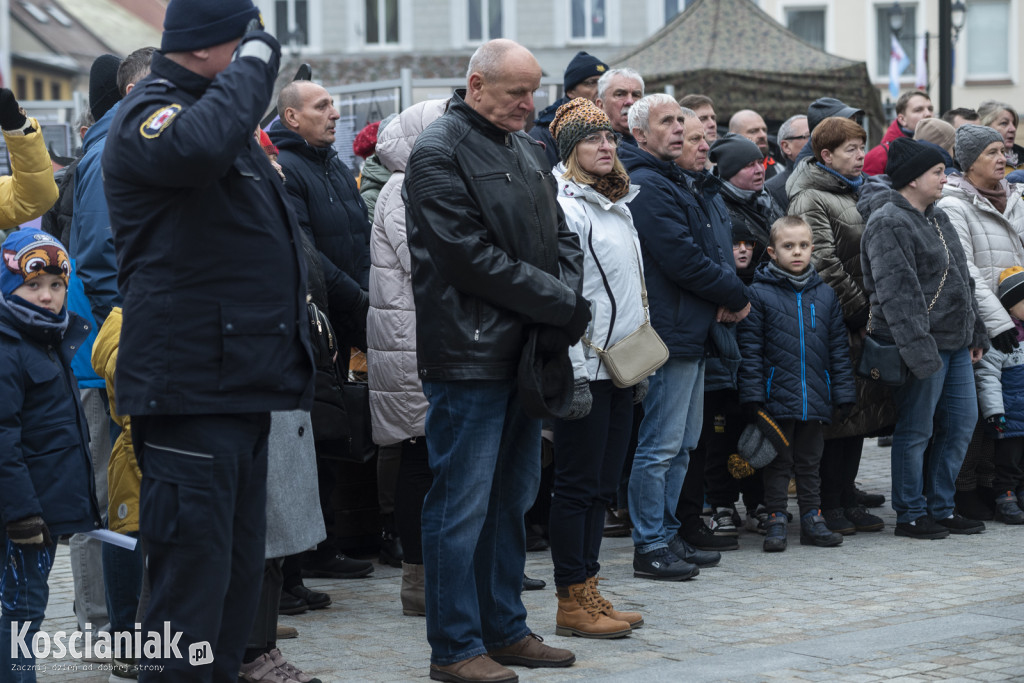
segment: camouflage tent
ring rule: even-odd
[[[713,98],[720,121],[725,121],[736,111],[746,108],[755,109],[771,124],[778,124],[795,113],[805,113],[810,102],[821,96],[834,96],[867,112],[872,141],[880,139],[886,124],[878,91],[872,84],[865,64],[829,54],[805,42],[775,21],[749,0],[697,0],[689,8],[635,49],[617,58],[612,64],[617,67],[628,66],[642,73],[649,93],[660,91],[673,84],[677,98],[690,93],[701,93]]]

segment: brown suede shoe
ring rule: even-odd
[[[444,666],[430,664],[430,679],[440,681],[447,681],[457,683],[472,683],[476,682],[497,683],[517,683],[519,679],[515,672],[502,666],[486,655],[479,655]]]
[[[543,639],[538,635],[531,633],[519,641],[503,648],[488,653],[492,659],[500,664],[508,666],[514,665],[525,666],[529,668],[548,667],[567,667],[575,663],[575,655],[567,649],[553,648],[543,643]]]

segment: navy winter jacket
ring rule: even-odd
[[[719,194],[721,181],[707,173],[687,174],[673,162],[659,160],[647,152],[631,145],[620,145],[619,155],[630,175],[631,182],[641,187],[640,193],[630,206],[642,248],[652,324],[668,347],[672,357],[696,359],[705,357],[709,333],[719,305],[736,312],[748,304],[746,289],[736,272],[732,251],[731,223],[724,203]]]
[[[750,289],[752,311],[738,326],[738,340],[743,361],[739,374],[739,399],[741,403],[762,403],[775,419],[831,422],[833,407],[857,400],[846,329],[838,301],[833,291],[815,272],[802,290],[795,289],[790,280],[770,270],[767,262],[758,269]]]
[[[560,162],[557,144],[550,131],[550,124],[553,120],[559,107],[569,102],[571,98],[563,97],[557,100],[547,107],[539,112],[534,122],[534,127],[529,131],[529,135],[545,146],[544,152],[552,168]]]
[[[268,134],[279,150],[278,160],[285,174],[285,185],[301,227],[321,254],[321,263],[328,291],[328,315],[336,331],[346,344],[351,342],[353,325],[359,330],[365,329],[365,321],[351,321],[347,315],[358,310],[365,313],[363,294],[369,287],[370,258],[369,253],[370,225],[365,205],[350,169],[341,161],[333,147],[319,148],[310,146],[299,134],[289,130],[278,120],[271,127]]]
[[[63,339],[55,330],[28,329],[14,317],[4,301],[0,300],[0,525],[37,515],[43,518],[55,540],[57,536],[96,529],[100,524],[88,439],[88,430],[70,363],[88,334],[89,326],[73,312]]]

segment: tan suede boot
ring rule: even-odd
[[[629,624],[631,628],[635,629],[643,626],[644,620],[641,614],[637,612],[622,612],[615,610],[611,602],[604,598],[601,594],[598,587],[599,577],[595,576],[586,579],[585,584],[594,597],[595,601],[601,608],[603,614],[615,620],[623,621]]]
[[[556,635],[565,636],[576,636],[588,638],[616,638],[625,636],[631,633],[631,628],[627,622],[613,619],[602,613],[601,606],[597,603],[586,584],[575,584],[565,588],[557,588],[558,606],[556,617]]]
[[[420,564],[411,564],[402,562],[402,581],[400,595],[404,616],[426,616],[424,588],[424,566]]]

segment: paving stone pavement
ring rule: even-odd
[[[1024,681],[1024,529],[990,521],[984,534],[921,542],[892,535],[896,517],[888,505],[873,511],[886,519],[886,530],[846,537],[842,547],[827,549],[799,545],[798,522],[789,525],[790,548],[782,555],[761,552],[761,535],[740,532],[740,550],[724,553],[720,566],[703,570],[696,579],[676,584],[633,579],[630,539],[605,539],[602,555],[602,592],[621,609],[642,611],[646,625],[627,638],[609,641],[554,636],[555,601],[549,554],[541,552],[528,555],[527,574],[550,582],[546,590],[524,593],[531,627],[550,644],[574,650],[578,663],[567,669],[517,670],[522,681],[734,681],[742,683],[764,681]],[[354,580],[306,580],[308,585],[333,596],[330,608],[280,620],[299,629],[299,638],[278,643],[289,660],[325,681],[403,681],[427,678],[429,657],[423,618],[402,617],[399,601],[400,570],[379,565],[369,578]],[[73,630],[72,583],[66,548],[61,546],[53,572],[45,631]],[[868,441],[858,480],[865,490],[890,494],[889,452]],[[102,665],[63,660],[61,670],[40,673],[40,681],[107,681]]]

